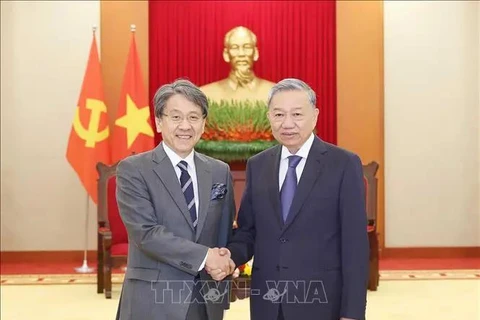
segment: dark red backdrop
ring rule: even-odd
[[[149,92],[151,101],[158,87],[179,78],[187,78],[199,86],[224,78],[228,75],[229,67],[222,59],[223,41],[225,33],[233,27],[242,25],[249,28],[257,35],[260,58],[253,68],[258,76],[275,82],[288,77],[294,77],[304,80],[315,90],[320,111],[317,134],[327,141],[336,143],[336,36],[335,1],[149,1]],[[162,137],[156,136],[157,144]]]

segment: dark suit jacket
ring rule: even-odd
[[[310,150],[286,223],[282,220],[278,178],[281,146],[271,148],[249,159],[247,166],[247,179],[238,217],[238,228],[228,246],[232,254],[232,258],[237,266],[245,263],[254,256],[251,299],[251,320],[277,320],[279,302],[286,320],[294,319],[309,320],[337,320],[342,317],[364,320],[365,316],[369,252],[362,166],[359,157],[352,153],[325,142],[316,137]]]

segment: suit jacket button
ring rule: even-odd
[[[283,238],[281,238],[280,241],[282,243],[286,243],[287,241],[287,239]]]
[[[185,268],[192,269],[192,265],[182,261],[181,260],[180,265]]]

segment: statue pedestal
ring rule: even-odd
[[[232,172],[237,171],[245,171],[246,169],[246,161],[232,161],[228,163]]]
[[[232,172],[233,183],[234,187],[234,196],[236,207],[236,213],[235,220],[237,220],[238,211],[240,206],[243,193],[246,183],[246,174],[245,167],[246,163],[244,161],[243,166],[239,165],[237,167],[230,164]]]
[[[250,297],[251,283],[251,278],[249,277],[239,277],[235,279],[234,279],[232,284],[231,299],[230,301],[233,302],[237,300],[237,299],[242,300]]]

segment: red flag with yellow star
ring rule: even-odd
[[[154,145],[154,134],[150,117],[150,109],[148,103],[148,96],[143,81],[141,70],[140,61],[137,50],[134,31],[132,33],[130,47],[123,82],[117,114],[113,131],[112,148],[112,161],[115,162],[135,153],[139,153],[153,149]]]
[[[83,185],[93,201],[97,204],[97,182],[98,174],[96,170],[96,166],[97,162],[102,162],[110,165],[109,132],[107,110],[104,100],[104,95],[101,72],[101,68],[98,54],[95,35],[94,34],[91,46],[90,53],[76,110],[68,143],[66,157],[70,164],[76,172]]]

